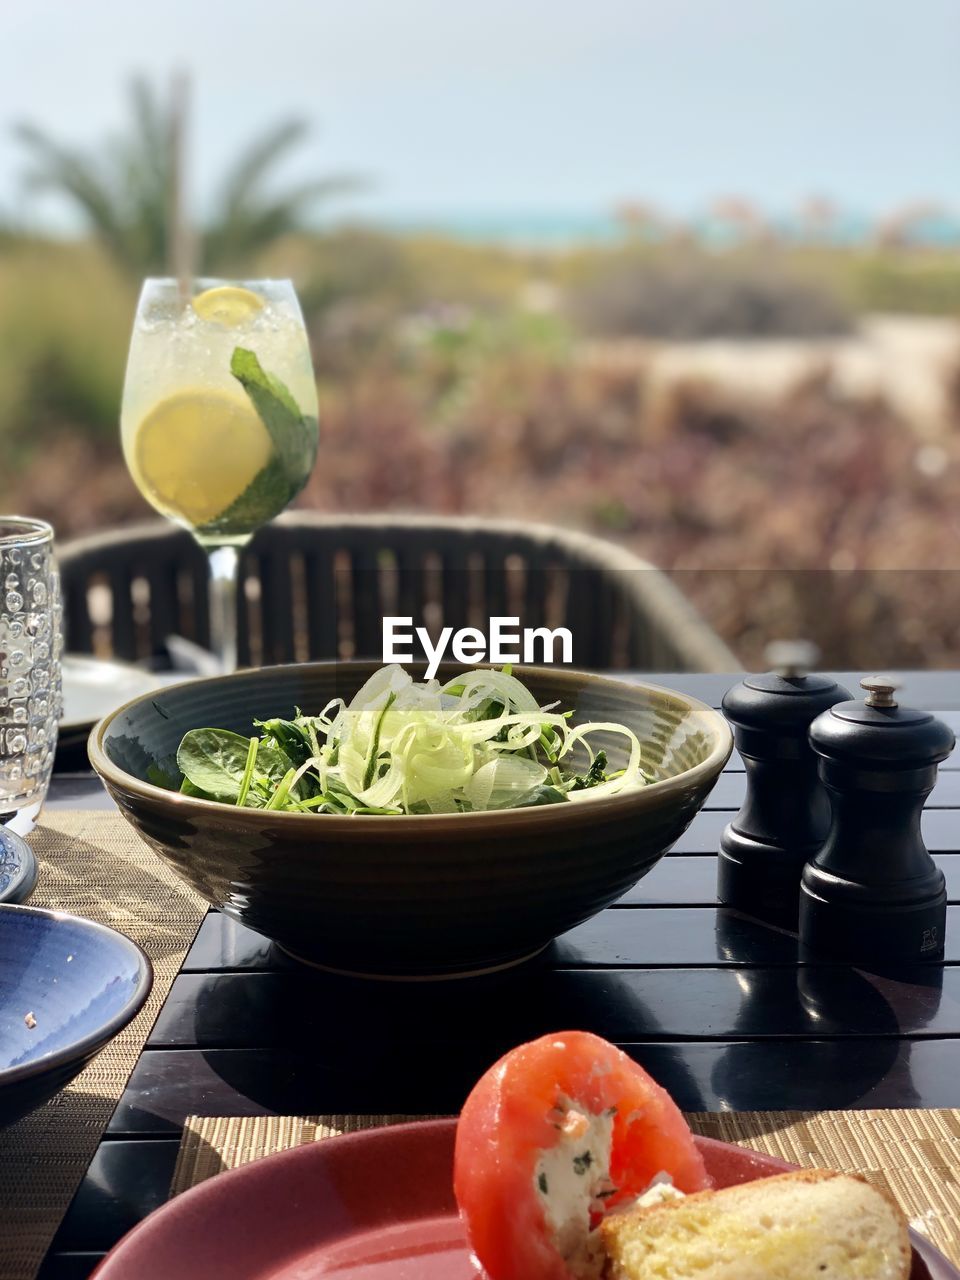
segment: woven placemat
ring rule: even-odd
[[[62,810],[50,812],[28,840],[41,862],[39,883],[30,905],[56,907],[112,926],[135,940],[150,957],[154,967],[154,986],[143,1012],[62,1093],[41,1109],[0,1133],[0,1280],[32,1280],[95,1150],[173,980],[206,911],[206,904],[157,858],[118,813]]]
[[[830,1168],[861,1174],[893,1195],[915,1227],[955,1262],[960,1263],[960,1110],[868,1110],[864,1111],[687,1113],[687,1118],[695,1132],[727,1142],[734,1142],[801,1166]],[[356,1130],[435,1117],[390,1115],[326,1115],[310,1117],[188,1117],[171,1188],[173,1196],[223,1171],[247,1164],[266,1155]]]

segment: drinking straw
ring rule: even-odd
[[[190,284],[193,274],[193,259],[194,241],[187,214],[186,171],[187,129],[189,106],[189,76],[180,70],[174,74],[171,85],[170,110],[170,169],[168,183],[168,272],[177,282],[181,305],[185,305],[190,295]]]

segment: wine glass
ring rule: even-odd
[[[236,595],[240,552],[258,528],[280,513],[304,486],[315,462],[318,436],[316,388],[303,316],[290,280],[231,282],[202,278],[185,284],[172,278],[148,278],[143,284],[133,328],[121,409],[121,436],[126,463],[141,494],[163,515],[188,529],[207,553],[210,565],[210,642],[225,673],[237,669]]]

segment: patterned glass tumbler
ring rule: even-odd
[[[53,553],[53,528],[44,522],[12,516],[0,516],[0,824],[23,835],[30,830],[40,810],[50,782],[61,708],[61,608],[59,579]]]

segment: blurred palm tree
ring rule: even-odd
[[[130,88],[132,115],[127,132],[107,140],[96,154],[61,143],[36,126],[22,122],[14,131],[30,157],[24,181],[32,191],[53,191],[67,198],[83,215],[91,230],[121,266],[137,275],[155,274],[170,267],[176,255],[177,200],[172,196],[179,180],[179,129],[174,100],[165,100],[144,78],[135,78]],[[343,175],[331,175],[279,189],[269,182],[274,168],[305,136],[309,127],[304,120],[292,119],[275,124],[254,140],[226,172],[210,216],[196,236],[200,269],[210,274],[235,272],[247,267],[256,254],[280,236],[303,229],[310,212],[319,201],[358,187],[356,179]]]

